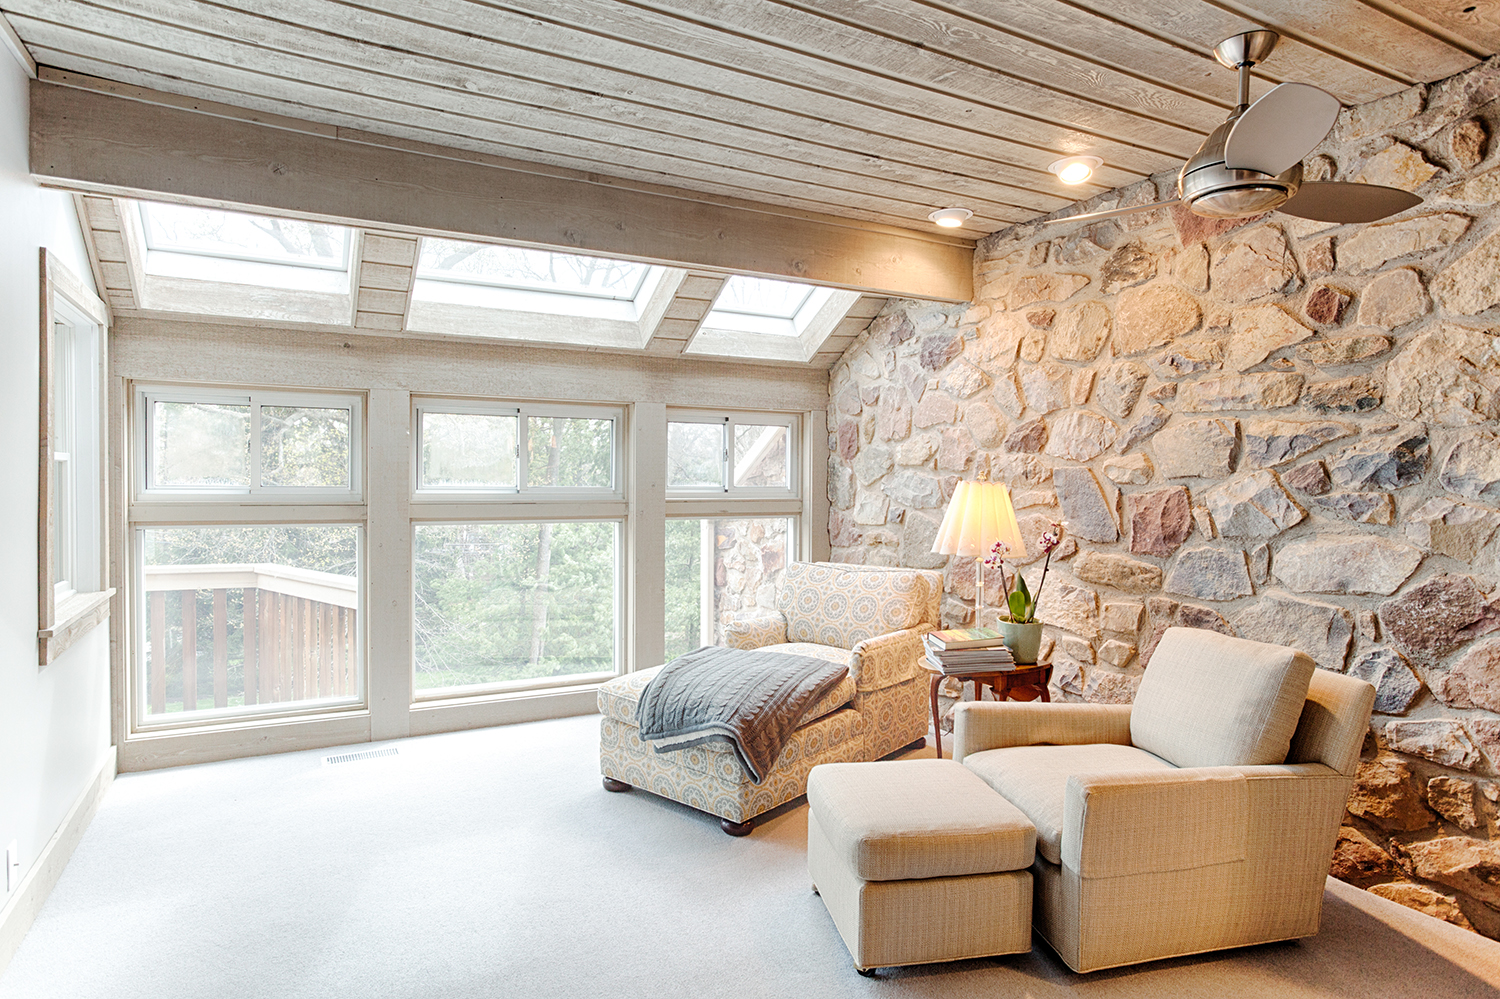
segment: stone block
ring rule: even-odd
[[[1253,589],[1249,576],[1245,553],[1238,549],[1227,550],[1207,547],[1183,550],[1166,574],[1164,589],[1169,592],[1211,601],[1226,601],[1253,594]]]
[[[1104,631],[1120,634],[1134,634],[1139,631],[1143,621],[1144,605],[1132,602],[1108,602],[1103,605],[1101,616],[1101,625]]]
[[[1063,467],[1054,470],[1053,479],[1062,513],[1070,533],[1084,540],[1098,542],[1112,542],[1118,539],[1119,533],[1113,505],[1106,496],[1093,472],[1089,468]]]
[[[1460,170],[1469,170],[1483,160],[1487,149],[1488,129],[1481,119],[1468,119],[1455,127],[1449,137],[1449,155],[1455,166]]]
[[[892,502],[902,507],[910,509],[935,509],[943,506],[944,498],[941,483],[935,477],[913,471],[899,471],[890,477],[885,486],[885,492]]]
[[[937,454],[936,466],[939,471],[952,472],[962,472],[966,470],[974,455],[974,442],[968,431],[961,427],[946,428],[941,431],[941,441]]]
[[[1272,537],[1302,521],[1306,515],[1280,484],[1273,472],[1263,470],[1234,478],[1213,487],[1203,493],[1202,498],[1212,514],[1219,535],[1223,537],[1264,538]]]
[[[1097,377],[1096,396],[1099,405],[1107,412],[1122,419],[1128,415],[1139,400],[1142,389],[1148,377],[1147,371],[1139,364],[1129,361],[1119,361],[1103,369]]]
[[[1083,551],[1072,564],[1072,571],[1081,581],[1107,586],[1130,593],[1147,593],[1160,589],[1162,580],[1161,568],[1154,564],[1130,558],[1120,554],[1095,551]]]
[[[1188,477],[1221,478],[1232,470],[1237,443],[1236,438],[1237,424],[1234,419],[1175,420],[1158,434],[1153,446],[1157,467],[1161,475],[1168,478]]]
[[[1413,671],[1404,656],[1393,648],[1384,647],[1369,650],[1358,656],[1349,670],[1350,675],[1366,680],[1375,686],[1377,691],[1374,710],[1382,714],[1404,714],[1411,706],[1421,691],[1423,684]]]
[[[1302,403],[1310,411],[1322,414],[1365,413],[1380,407],[1384,393],[1384,385],[1379,377],[1372,375],[1359,375],[1340,379],[1312,382],[1307,384],[1302,395]]]
[[[1311,498],[1309,502],[1312,508],[1350,522],[1361,523],[1370,523],[1388,526],[1393,524],[1395,519],[1395,499],[1388,493],[1354,492],[1337,492]]]
[[[1464,436],[1449,454],[1439,475],[1439,481],[1443,488],[1470,499],[1500,501],[1500,435],[1487,431]]]
[[[1167,558],[1191,535],[1192,525],[1188,493],[1184,487],[1174,486],[1146,493],[1131,495],[1127,500],[1130,522],[1132,552]]]
[[[1044,452],[1054,457],[1083,462],[1092,460],[1113,445],[1118,433],[1117,425],[1106,418],[1085,410],[1071,410],[1054,422]]]
[[[1474,781],[1449,776],[1440,776],[1429,779],[1427,786],[1427,797],[1429,805],[1447,820],[1467,831],[1479,829],[1487,825],[1486,818],[1494,815],[1494,806],[1476,788]]]
[[[1492,907],[1500,907],[1500,880],[1495,877],[1500,868],[1500,841],[1485,841],[1465,836],[1449,836],[1405,845],[1404,851],[1416,876],[1456,889]]]
[[[1463,643],[1500,628],[1500,608],[1491,608],[1471,577],[1445,574],[1435,577],[1380,605],[1378,614],[1383,631],[1406,655],[1426,661]]]
[[[1307,495],[1321,495],[1327,493],[1331,485],[1330,477],[1326,467],[1321,460],[1312,460],[1296,466],[1282,475],[1282,483]]]
[[[1166,344],[1196,329],[1201,321],[1201,309],[1196,299],[1179,288],[1159,282],[1125,290],[1121,293],[1116,305],[1114,318],[1113,351],[1118,356],[1133,356]]]
[[[1276,554],[1275,576],[1293,590],[1317,593],[1390,595],[1415,572],[1422,559],[1422,552],[1415,547],[1374,535],[1316,537],[1284,545]]]
[[[1436,817],[1424,804],[1423,787],[1406,762],[1388,753],[1382,753],[1376,760],[1360,762],[1346,808],[1350,813],[1390,831],[1413,831],[1434,825]]]
[[[1024,368],[1021,372],[1021,383],[1026,403],[1032,409],[1043,415],[1073,405],[1073,388],[1074,370],[1064,365],[1051,362]]]
[[[1153,467],[1149,458],[1142,454],[1106,458],[1103,463],[1103,470],[1106,477],[1116,484],[1142,485],[1148,483],[1152,477]]]
[[[1388,223],[1367,225],[1340,241],[1337,248],[1338,262],[1343,269],[1356,273],[1378,269],[1391,260],[1455,243],[1468,229],[1472,220],[1468,216],[1457,213],[1434,213]]]
[[[1339,830],[1330,874],[1339,880],[1362,887],[1385,880],[1395,875],[1396,869],[1391,857],[1361,831],[1351,826],[1344,826]]]
[[[1170,410],[1159,404],[1153,404],[1146,407],[1143,413],[1125,430],[1120,439],[1119,451],[1124,454],[1137,444],[1149,438],[1165,424],[1170,416]]]
[[[1345,292],[1330,285],[1321,285],[1310,293],[1302,310],[1309,320],[1321,325],[1335,325],[1341,321],[1351,297]]]
[[[1355,432],[1355,427],[1348,423],[1332,421],[1296,421],[1276,419],[1246,420],[1243,427],[1244,441],[1242,468],[1267,468],[1293,460],[1330,442],[1349,436]]]
[[[943,376],[940,384],[943,390],[953,397],[960,399],[968,398],[979,392],[990,384],[990,380],[981,369],[966,360],[958,360]]]
[[[1222,368],[1224,364],[1224,344],[1217,340],[1201,339],[1178,341],[1167,350],[1148,359],[1147,363],[1158,376],[1165,379],[1177,379],[1189,375]]]
[[[983,448],[991,448],[999,445],[1005,434],[1005,423],[1001,414],[994,406],[984,402],[974,402],[964,408],[962,416],[963,424],[972,437],[976,445]]]
[[[927,436],[906,440],[895,450],[895,464],[905,466],[919,466],[927,464],[937,452],[937,444],[933,439]]]
[[[1000,410],[1013,419],[1020,417],[1024,411],[1025,401],[1020,389],[1017,371],[1009,370],[996,375],[991,393],[991,399]]]
[[[1382,273],[1368,284],[1361,294],[1358,318],[1360,324],[1389,329],[1394,329],[1430,312],[1431,304],[1418,273],[1411,268],[1399,268],[1393,271]]]
[[[1311,657],[1319,667],[1342,672],[1353,638],[1353,620],[1348,611],[1341,607],[1282,594],[1263,594],[1256,602],[1235,615],[1231,624],[1246,638],[1300,649]]]
[[[925,337],[922,341],[918,359],[919,364],[929,371],[938,371],[945,367],[963,351],[963,338],[955,333],[941,333]]]
[[[1447,705],[1457,708],[1478,708],[1500,713],[1500,640],[1493,639],[1478,643],[1469,648],[1460,659],[1447,670],[1431,676],[1432,689],[1435,695]]]
[[[1129,704],[1133,702],[1141,680],[1141,676],[1114,672],[1106,669],[1089,669],[1087,673],[1086,682],[1082,692],[1082,697],[1085,702],[1107,704]]]
[[[1064,635],[1057,640],[1057,648],[1059,653],[1083,664],[1093,664],[1095,660],[1095,653],[1093,645],[1086,639]]]
[[[1137,243],[1128,243],[1115,249],[1100,266],[1100,292],[1106,295],[1112,294],[1124,288],[1143,283],[1156,275],[1157,269],[1156,258]]]
[[[870,444],[861,450],[849,465],[861,485],[870,485],[890,471],[893,466],[893,456],[891,448],[876,444]]]
[[[1060,360],[1081,361],[1093,361],[1099,354],[1108,340],[1111,328],[1111,313],[1103,303],[1093,301],[1060,310],[1047,342],[1052,355]]]
[[[1422,757],[1444,766],[1471,771],[1481,760],[1480,752],[1460,722],[1452,719],[1423,719],[1419,720],[1398,720],[1389,722],[1384,729],[1385,744],[1392,750]]]
[[[1113,639],[1105,640],[1099,650],[1098,655],[1100,661],[1122,669],[1127,666],[1135,656],[1137,650],[1133,644]]]
[[[1467,252],[1444,267],[1432,284],[1432,296],[1444,308],[1453,313],[1465,315],[1475,315],[1500,302],[1500,233],[1492,233]]]
[[[908,510],[903,522],[900,544],[902,565],[923,569],[940,569],[948,562],[948,556],[931,552],[941,522],[937,518]]]
[[[847,509],[854,503],[856,492],[854,472],[845,466],[839,466],[830,470],[828,485],[829,500],[836,509]]]
[[[915,335],[915,327],[906,313],[902,311],[876,318],[869,326],[872,340],[891,346],[900,345]]]
[[[976,290],[975,300],[991,306],[994,310],[1011,311],[1037,302],[1062,302],[1090,283],[1090,278],[1081,274],[1044,273],[1006,273],[995,279],[983,283]]]
[[[1313,331],[1297,321],[1277,306],[1267,305],[1235,311],[1232,322],[1231,335],[1224,353],[1223,366],[1228,371],[1243,372],[1261,363],[1274,352],[1313,337]]]
[[[939,392],[925,392],[912,417],[911,425],[923,429],[935,426],[951,424],[956,421],[958,412],[957,403],[951,397]]]
[[[1419,482],[1430,466],[1431,456],[1430,440],[1424,431],[1367,438],[1343,449],[1329,461],[1332,485],[1345,490],[1401,489]]]
[[[1260,299],[1293,288],[1297,278],[1296,262],[1282,229],[1270,224],[1262,224],[1246,231],[1240,238],[1226,242],[1213,256],[1211,267],[1211,284],[1217,297],[1230,302],[1246,302]]]
[[[1392,344],[1391,338],[1381,333],[1371,332],[1361,332],[1344,336],[1312,339],[1299,345],[1294,353],[1300,358],[1323,367],[1334,367],[1359,363],[1380,356],[1389,350]]]
[[[1493,350],[1494,338],[1491,332],[1443,323],[1418,334],[1388,363],[1385,396],[1386,407],[1400,417],[1448,426],[1465,426],[1491,421],[1500,415],[1500,359]]]
[[[1408,538],[1426,550],[1471,563],[1500,526],[1500,511],[1458,502],[1440,496],[1430,500],[1410,513],[1406,519],[1405,530]]]
[[[1071,583],[1064,579],[1057,579],[1055,583],[1050,583],[1038,604],[1037,620],[1091,640],[1099,639],[1098,597],[1092,589]]]
[[[1368,889],[1371,893],[1433,917],[1446,921],[1466,930],[1475,930],[1473,924],[1467,919],[1454,896],[1448,895],[1422,885],[1404,882],[1391,882],[1375,885]]]
[[[1048,437],[1048,428],[1042,417],[1015,426],[1002,442],[1001,447],[1003,451],[1014,453],[1040,453],[1046,445]]]
[[[1439,173],[1440,169],[1427,161],[1421,152],[1400,142],[1395,142],[1368,159],[1355,178],[1355,182],[1397,188],[1408,191],[1414,191]]]
[[[863,525],[878,525],[886,523],[889,507],[889,499],[881,493],[872,491],[863,493],[856,502],[851,516],[855,523]]]
[[[1265,372],[1261,373],[1214,376],[1184,385],[1179,390],[1179,410],[1183,412],[1203,412],[1233,410],[1269,410],[1294,405],[1302,393],[1303,375],[1293,372]]]

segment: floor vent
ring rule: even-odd
[[[398,750],[395,746],[386,748],[350,753],[325,757],[323,761],[325,765],[352,762],[381,757],[398,756]]]

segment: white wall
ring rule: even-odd
[[[28,176],[28,78],[8,52],[0,49],[0,359],[0,469],[0,612],[0,850],[14,840],[19,847],[23,872],[30,869],[76,799],[90,783],[110,745],[108,628],[96,628],[45,669],[37,667],[37,584],[36,561],[38,393],[38,249],[43,245],[90,287],[94,286],[71,196],[39,188]],[[10,898],[0,875],[0,907]]]

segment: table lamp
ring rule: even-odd
[[[984,564],[996,542],[1003,541],[1007,545],[1009,558],[1024,558],[1025,549],[1012,503],[1007,490],[1002,484],[982,480],[958,482],[940,526],[932,549],[933,553],[975,557],[976,563],[975,627],[981,626],[980,615],[984,592]]]

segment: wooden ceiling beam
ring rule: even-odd
[[[465,150],[400,148],[364,133],[244,112],[132,87],[72,86],[37,80],[31,96],[31,170],[40,183],[89,193],[225,204],[363,226],[457,235],[638,260],[799,280],[892,296],[966,302],[972,295],[972,240],[666,188],[649,189],[613,178],[556,169],[529,171],[520,163],[487,163]]]

